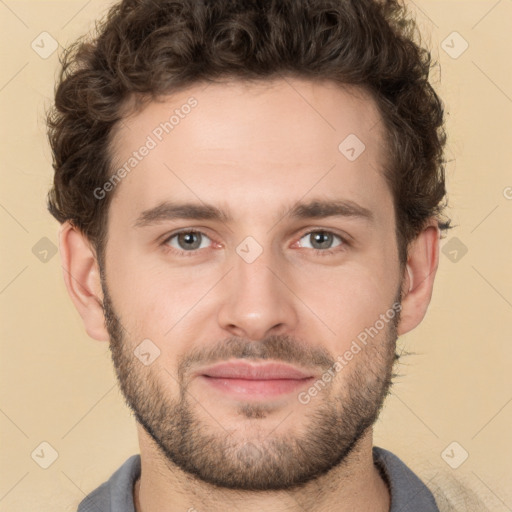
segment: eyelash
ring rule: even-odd
[[[324,256],[332,255],[337,253],[343,251],[345,247],[350,246],[350,244],[346,238],[332,231],[316,228],[304,233],[300,236],[299,240],[305,236],[310,234],[319,232],[324,233],[331,234],[337,237],[342,241],[341,245],[333,249],[326,249],[322,250],[318,249],[311,249],[315,255]],[[188,257],[197,255],[200,249],[196,249],[191,251],[184,251],[173,248],[168,245],[169,241],[180,234],[184,233],[191,234],[191,233],[204,235],[211,239],[207,234],[201,231],[193,229],[186,229],[172,233],[170,236],[165,238],[161,244],[165,251],[174,253],[180,256],[184,256]]]

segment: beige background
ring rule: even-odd
[[[512,114],[512,1],[418,1],[412,5],[434,57],[440,61],[442,73],[436,75],[436,86],[446,105],[449,135],[447,176],[451,217],[458,226],[443,240],[440,266],[429,312],[421,326],[398,341],[402,347],[417,354],[404,357],[401,372],[376,426],[375,443],[396,453],[437,492],[449,492],[454,510],[512,511],[512,343],[510,329],[512,322],[512,174],[510,170]],[[109,5],[100,1],[1,1],[0,5],[2,62],[0,84],[2,166],[1,170],[0,217],[3,249],[0,270],[1,344],[0,449],[0,512],[39,512],[75,511],[79,500],[113,473],[130,455],[138,452],[134,422],[117,387],[106,344],[89,339],[63,285],[59,255],[43,254],[46,236],[56,247],[58,224],[45,210],[45,197],[52,177],[51,158],[45,135],[44,112],[51,100],[58,61],[57,52],[43,60],[30,45],[45,30],[63,47],[94,25],[94,21]],[[458,480],[478,494],[485,505],[478,505],[456,488]],[[48,459],[50,452],[41,442],[49,443],[59,456],[46,470],[37,464]],[[464,449],[470,456],[455,470],[444,459],[459,463]],[[464,47],[454,30],[470,45],[457,59],[452,57]]]

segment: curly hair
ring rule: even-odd
[[[68,220],[90,240],[101,263],[106,240],[108,210],[113,193],[100,200],[92,193],[113,174],[112,143],[116,127],[130,109],[138,109],[145,104],[197,83],[233,78],[245,81],[273,79],[286,76],[312,80],[328,80],[364,88],[375,101],[385,126],[387,164],[383,174],[392,194],[396,217],[396,231],[400,264],[405,265],[409,245],[434,215],[441,232],[450,228],[450,221],[441,218],[446,203],[444,146],[446,142],[443,104],[428,81],[432,62],[430,52],[421,46],[417,26],[404,5],[397,0],[123,0],[111,8],[103,19],[96,24],[96,34],[90,39],[86,33],[60,55],[61,71],[55,90],[55,103],[47,114],[48,135],[53,154],[54,182],[48,194],[48,210],[61,223]]]

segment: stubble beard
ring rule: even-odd
[[[214,404],[198,402],[189,391],[190,380],[186,370],[191,361],[182,358],[175,377],[166,369],[155,364],[145,367],[134,355],[135,341],[126,339],[119,315],[114,309],[106,284],[102,279],[104,299],[103,305],[107,328],[110,336],[110,350],[120,387],[129,408],[133,411],[135,418],[153,440],[171,470],[179,469],[205,482],[224,488],[243,490],[289,490],[300,487],[344,463],[362,436],[375,423],[392,384],[394,361],[399,358],[395,353],[399,312],[385,327],[384,335],[371,340],[337,376],[306,405],[295,406],[291,414],[287,415],[274,411],[270,403],[248,402],[238,403],[236,413],[252,426],[243,430],[224,427],[222,417],[217,416]],[[302,362],[310,368],[312,359],[304,360],[306,352],[295,353],[297,345],[292,338],[285,336],[272,336],[255,343],[239,338],[229,338],[215,354],[225,357],[276,359],[285,362]],[[268,432],[257,427],[270,414],[279,414],[284,418],[278,428]],[[170,397],[163,381],[173,379],[179,383],[179,398]],[[317,362],[327,363],[326,352],[313,352],[307,356],[318,356]]]

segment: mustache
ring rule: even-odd
[[[318,367],[325,371],[335,364],[335,360],[325,348],[312,346],[297,338],[287,335],[271,335],[260,341],[248,340],[234,335],[211,346],[204,346],[192,349],[178,358],[178,376],[180,380],[195,366],[208,365],[230,359],[270,359],[284,363],[301,365],[307,368]]]

